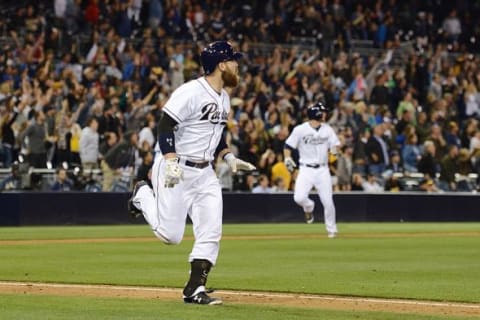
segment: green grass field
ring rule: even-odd
[[[327,239],[322,224],[257,224],[225,225],[218,263],[210,275],[208,286],[219,289],[286,292],[371,297],[415,299],[459,302],[480,303],[480,223],[394,224],[366,224],[339,224],[341,235],[335,239]],[[187,279],[189,267],[187,260],[193,242],[191,228],[187,228],[186,239],[178,246],[166,246],[154,240],[147,226],[96,226],[92,227],[38,227],[0,228],[0,280],[17,281],[92,284],[109,284],[181,288]],[[339,311],[252,305],[228,305],[212,310],[183,305],[180,301],[163,301],[135,299],[68,297],[25,295],[18,299],[16,295],[4,294],[0,296],[0,319],[65,319],[67,314],[69,319],[190,319],[196,315],[200,318],[208,314],[211,319],[461,319],[457,317],[425,316],[375,312]],[[15,240],[46,240],[50,239],[96,239],[89,242],[23,242]],[[132,241],[116,241],[117,238],[132,238]]]

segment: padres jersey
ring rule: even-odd
[[[175,132],[175,146],[177,155],[195,161],[212,161],[214,158],[214,153],[219,143],[222,133],[227,121],[227,117],[230,110],[230,98],[226,91],[222,89],[220,94],[215,91],[203,77],[190,81],[177,88],[164,106],[163,111],[173,119],[178,122]]]
[[[333,147],[339,146],[340,142],[332,127],[323,122],[319,129],[314,129],[308,121],[295,127],[285,143],[289,146],[298,150],[300,164],[328,164],[328,151]]]

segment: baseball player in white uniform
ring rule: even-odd
[[[201,60],[205,75],[182,85],[173,92],[163,109],[164,113],[158,125],[159,132],[158,143],[162,154],[158,155],[154,162],[152,172],[152,190],[143,180],[135,185],[132,197],[129,201],[129,210],[132,215],[143,215],[157,237],[166,244],[179,244],[183,238],[187,214],[192,221],[195,240],[189,259],[191,266],[190,277],[183,291],[184,302],[207,305],[222,304],[221,300],[208,296],[205,287],[210,268],[215,265],[219,251],[219,244],[222,233],[222,217],[223,209],[221,187],[212,165],[216,156],[222,157],[229,165],[232,171],[243,170],[255,170],[254,165],[236,158],[230,151],[225,141],[223,133],[230,110],[230,97],[223,87],[235,87],[239,81],[237,60],[241,58],[242,54],[234,51],[230,43],[222,40],[209,44],[201,53]]]
[[[307,112],[309,120],[295,127],[290,135],[285,142],[284,155],[284,161],[287,167],[292,172],[296,166],[296,162],[292,159],[292,150],[297,148],[299,155],[299,170],[294,189],[294,201],[303,208],[305,215],[305,221],[312,224],[314,220],[313,209],[314,211],[314,201],[309,198],[309,194],[312,188],[315,186],[324,209],[324,217],[326,229],[329,238],[334,238],[337,234],[336,217],[335,206],[333,200],[333,194],[332,181],[329,168],[328,161],[329,152],[336,154],[340,142],[336,134],[326,121],[327,114],[329,110],[326,106],[319,102],[308,107]]]

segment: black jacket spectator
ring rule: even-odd
[[[440,164],[441,168],[440,175],[440,181],[444,183],[445,187],[443,188],[451,191],[455,191],[456,189],[455,175],[459,170],[458,161],[457,156],[458,158],[458,147],[454,145],[449,146],[449,151],[447,155],[443,158]]]
[[[119,143],[109,150],[105,156],[105,160],[109,167],[113,169],[117,169],[119,168],[133,166],[135,161],[136,143],[133,143],[131,138],[134,133],[126,133],[124,140]]]

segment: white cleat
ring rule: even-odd
[[[337,234],[336,232],[329,232],[327,236],[329,237],[327,238],[334,238],[338,235]]]

